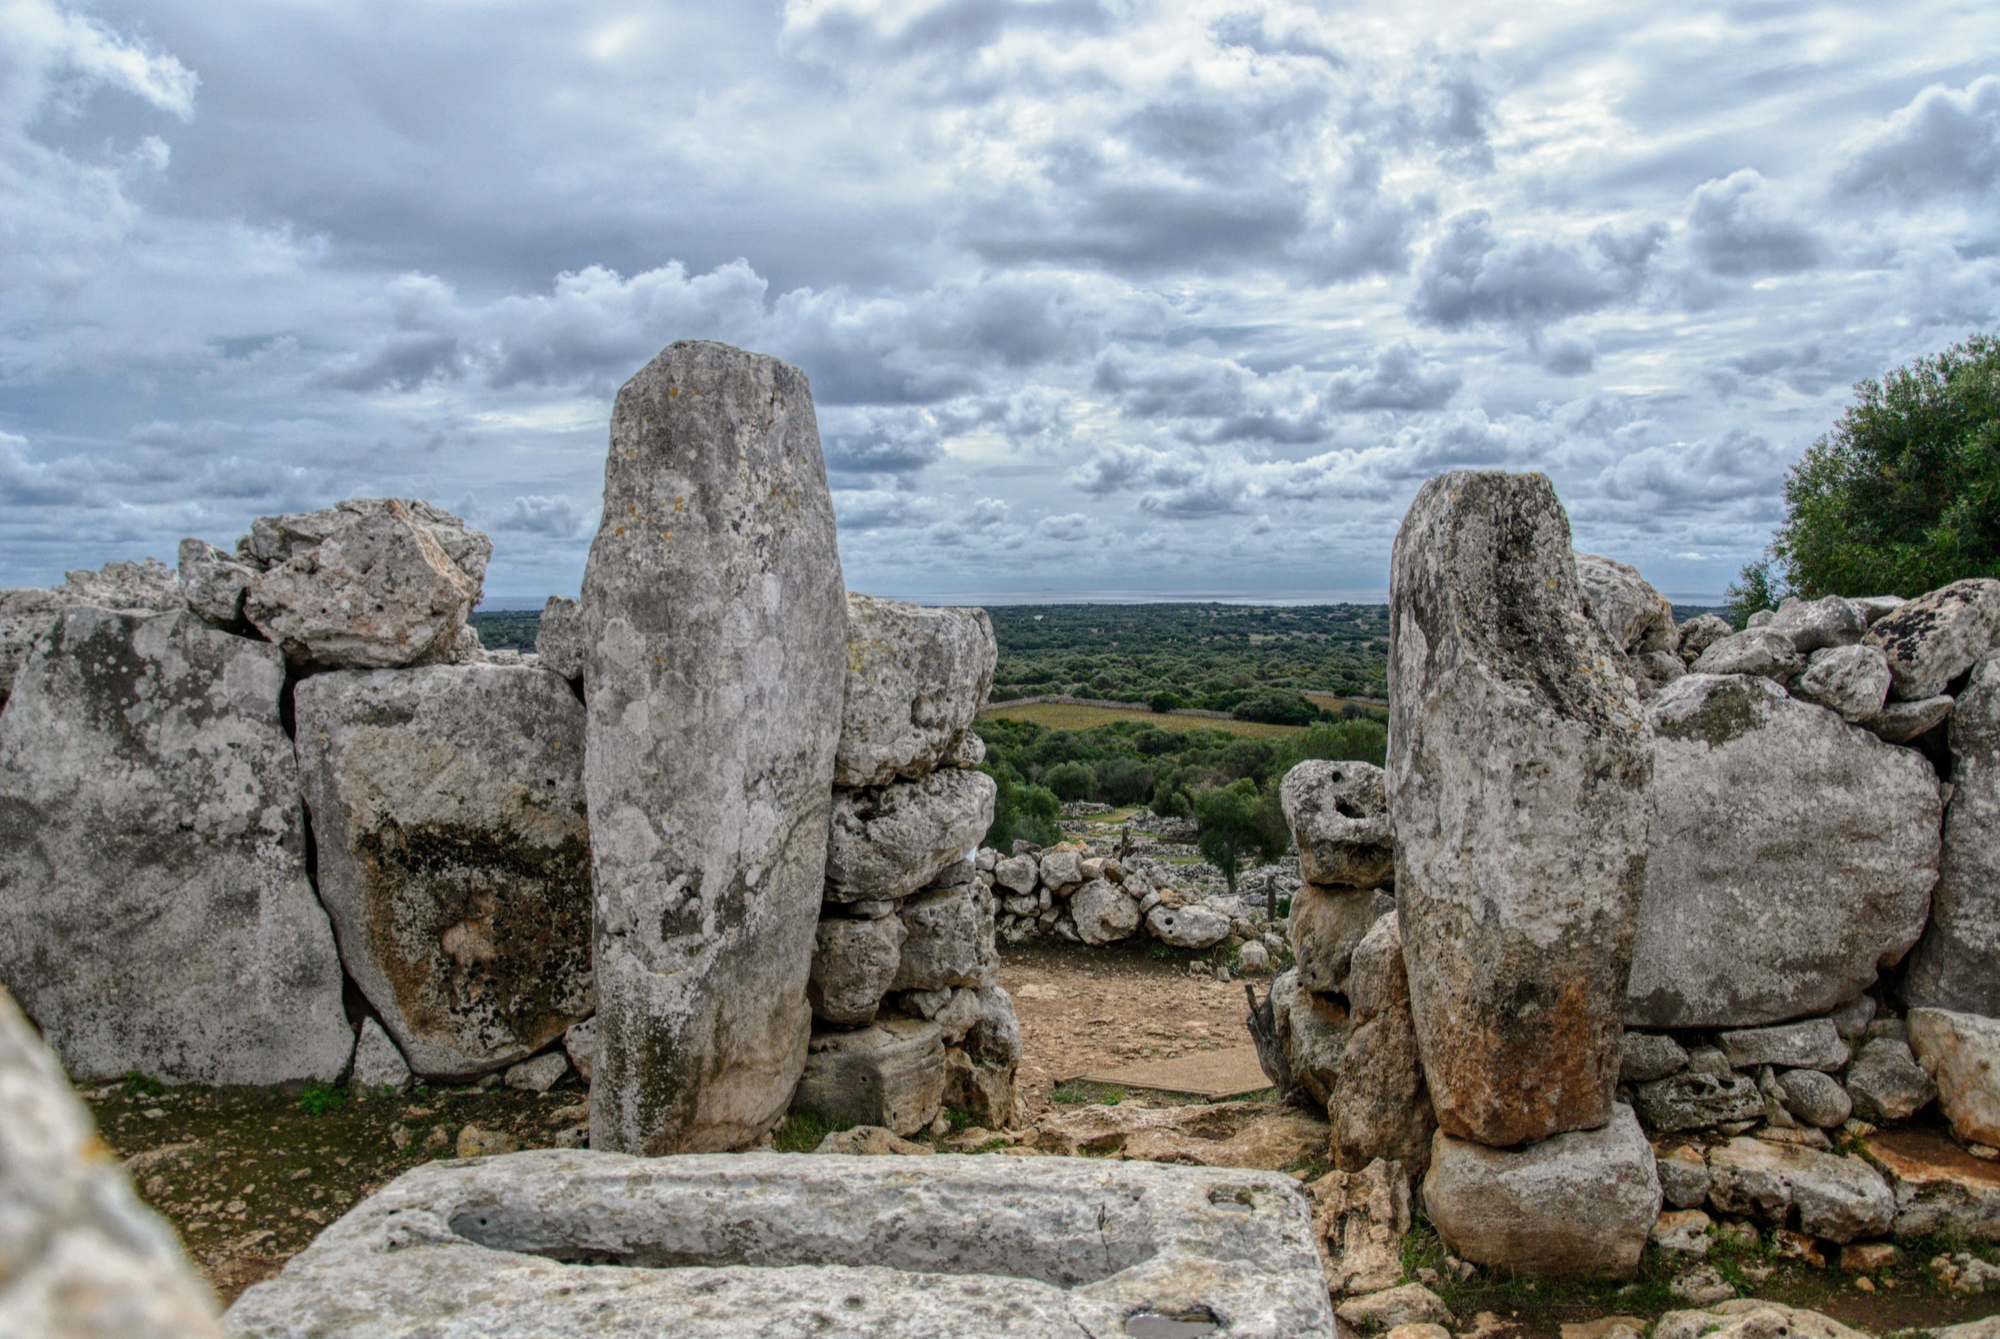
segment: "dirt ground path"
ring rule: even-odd
[[[1243,985],[1193,976],[1181,962],[1156,960],[1142,947],[1095,949],[1064,945],[1009,948],[1002,953],[1000,981],[1014,998],[1024,1045],[1016,1083],[1032,1116],[1048,1109],[1051,1093],[1061,1081],[1086,1071],[1250,1045]],[[1269,978],[1252,978],[1262,996]]]

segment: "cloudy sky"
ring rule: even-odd
[[[758,0],[747,4],[399,0],[0,0],[0,583],[47,585],[68,568],[172,550],[188,533],[230,544],[254,516],[377,494],[419,495],[463,513],[495,537],[488,600],[575,592],[597,515],[609,407],[618,384],[674,338],[714,337],[794,361],[812,378],[851,587],[989,599],[1073,591],[1382,597],[1393,530],[1420,481],[1455,466],[1547,471],[1584,547],[1634,561],[1670,594],[1711,597],[1769,537],[1786,465],[1837,416],[1853,382],[2000,322],[2000,26],[1989,0],[1681,3],[1173,0]]]

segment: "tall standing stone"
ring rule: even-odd
[[[582,590],[588,800],[595,879],[594,954],[598,1033],[590,1118],[592,1147],[650,1154],[723,1150],[750,1143],[781,1119],[804,1067],[811,1020],[806,991],[820,909],[845,671],[846,606],[831,504],[809,388],[803,373],[778,361],[713,342],[674,343],[620,389],[613,414],[601,526],[592,548]]]
[[[190,612],[158,614],[69,606],[27,655],[0,725],[0,972],[75,1078],[100,1079],[135,1071],[170,1082],[261,1085],[300,1079],[334,1080],[346,1066],[355,1038],[342,1009],[342,975],[329,922],[308,881],[297,763],[279,717],[285,665],[277,647],[212,630]]]
[[[1398,855],[1398,901],[1415,1025],[1433,1104],[1444,1132],[1503,1147],[1608,1122],[1620,1062],[1621,1014],[1646,861],[1651,763],[1640,705],[1622,677],[1602,628],[1585,612],[1564,512],[1545,476],[1457,471],[1431,480],[1418,493],[1395,540],[1392,564],[1388,784]]]

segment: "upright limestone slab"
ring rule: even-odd
[[[1392,559],[1388,785],[1396,839],[1398,901],[1415,1025],[1432,1100],[1445,1133],[1501,1147],[1603,1125],[1610,1117],[1620,1058],[1621,1016],[1646,860],[1651,763],[1640,706],[1618,671],[1604,631],[1584,610],[1564,512],[1545,476],[1459,471],[1433,479],[1419,491],[1397,536]]]
[[[245,1084],[336,1078],[347,1065],[354,1035],[342,1012],[340,967],[328,921],[307,879],[297,764],[279,719],[284,660],[276,647],[212,630],[191,613],[155,614],[70,606],[27,655],[0,725],[0,973],[77,1079],[111,1078],[133,1070],[171,1082]]]
[[[582,782],[584,711],[565,679],[537,667],[478,664],[322,674],[302,681],[295,690],[298,754],[318,851],[318,881],[349,971],[418,1075],[463,1081],[531,1056],[590,1013],[590,851]]]
[[[599,1028],[591,1116],[592,1147],[652,1154],[723,1150],[752,1142],[781,1119],[804,1066],[811,1017],[805,994],[819,915],[846,662],[846,607],[831,504],[806,377],[779,361],[705,341],[674,343],[621,389],[613,414],[603,522],[590,554],[581,596],[587,729],[586,781],[595,874],[594,950]]]
[[[2000,1017],[2000,659],[1988,652],[1974,667],[1967,687],[1959,695],[1949,724],[1953,789],[1945,814],[1939,875],[1928,906],[1929,918],[1912,956],[1902,993],[1909,1004]]]

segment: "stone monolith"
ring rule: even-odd
[[[1949,727],[1953,787],[1945,812],[1939,874],[1928,904],[1929,920],[1911,957],[1902,990],[1908,1004],[2000,1017],[2000,659],[1989,653],[1975,665],[1966,688],[1958,696]]]
[[[846,666],[846,605],[832,509],[809,387],[797,368],[718,343],[675,342],[621,388],[613,411],[602,523],[590,554],[581,596],[587,729],[586,781],[595,881],[594,948],[598,1035],[590,1114],[592,1147],[652,1154],[722,1150],[751,1143],[782,1118],[804,1066],[811,1021],[806,991],[821,900]]]
[[[1455,471],[1420,488],[1395,540],[1392,564],[1388,784],[1396,843],[1398,902],[1415,1024],[1432,1100],[1445,1133],[1503,1147],[1606,1124],[1620,1063],[1621,1014],[1646,861],[1651,764],[1642,712],[1599,623],[1585,612],[1565,513],[1544,475]]]

